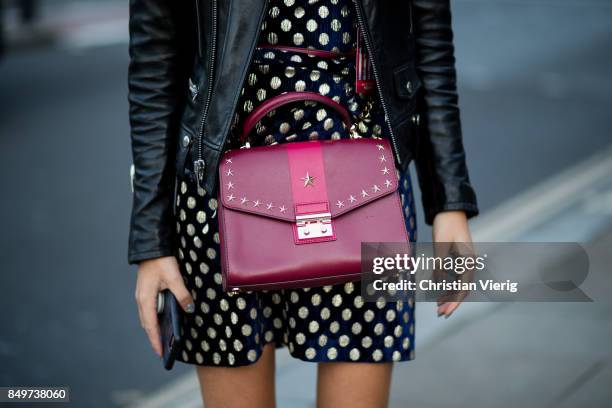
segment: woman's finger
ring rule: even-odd
[[[443,303],[439,305],[438,304],[437,311],[438,317],[439,317],[446,314],[447,303]]]
[[[188,313],[195,313],[195,307],[193,299],[191,295],[187,289],[181,276],[178,274],[174,277],[166,282],[170,290],[174,295],[184,311]]]
[[[152,347],[158,356],[162,357],[162,346],[161,342],[157,311],[157,290],[149,291],[141,297],[140,305],[143,327],[146,332]]]
[[[444,315],[448,318],[459,306],[462,302],[448,302],[438,307],[438,316]]]
[[[137,306],[139,321],[141,325],[142,328],[144,328],[144,325],[142,313],[140,301],[140,296],[138,290],[136,290],[135,295],[135,299]]]

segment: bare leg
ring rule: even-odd
[[[260,359],[253,365],[237,367],[223,367],[197,366],[197,372],[205,408],[275,408],[275,387],[274,382],[275,360],[275,350],[274,343],[266,345]]]
[[[317,391],[317,408],[326,408],[349,407],[354,408],[384,408],[388,406],[393,363],[360,363],[340,362],[338,363],[319,363],[318,368]]]

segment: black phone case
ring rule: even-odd
[[[178,355],[181,338],[180,327],[181,312],[175,297],[168,289],[162,290],[163,302],[163,309],[159,312],[158,317],[160,328],[163,351],[163,364],[165,369],[171,370]]]

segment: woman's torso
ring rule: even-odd
[[[385,126],[384,116],[379,97],[373,93],[363,94],[356,93],[356,54],[358,27],[354,10],[349,0],[270,0],[268,12],[261,28],[259,41],[237,105],[228,146],[233,149],[241,144],[242,124],[251,112],[264,101],[286,92],[314,92],[334,100],[350,112],[356,133],[362,137],[381,137]],[[339,139],[349,137],[349,130],[344,127],[337,112],[322,105],[305,102],[300,102],[274,110],[274,114],[263,118],[250,138],[252,144],[269,144],[295,141]],[[328,56],[310,55],[291,50],[292,48],[309,49],[330,52]],[[284,51],[279,47],[289,47],[290,51]]]

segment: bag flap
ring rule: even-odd
[[[296,220],[296,204],[300,215],[310,204],[307,199],[301,199],[299,203],[294,202],[294,196],[308,197],[308,192],[323,187],[326,193],[328,206],[316,199],[312,200],[312,212],[331,212],[332,219],[396,191],[398,186],[398,177],[390,144],[387,139],[359,138],[337,140],[297,142],[244,149],[231,150],[224,154],[219,165],[220,201],[223,207],[292,222]],[[299,152],[291,154],[287,151],[298,147],[320,147],[321,167],[312,161],[312,170],[309,170],[309,162],[301,163],[299,168],[308,170],[300,176],[295,175],[293,181],[290,160],[308,156],[300,156]],[[299,189],[299,193],[292,190]]]

